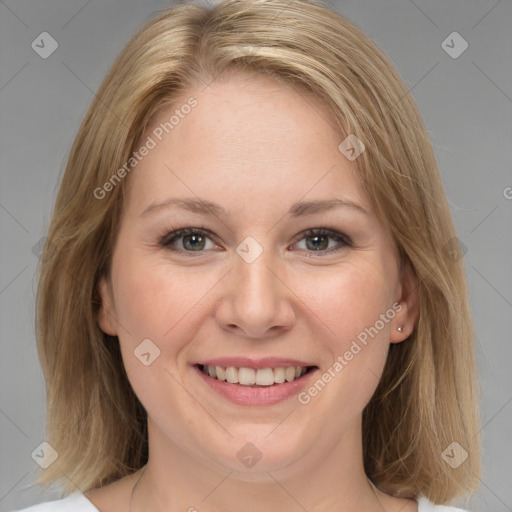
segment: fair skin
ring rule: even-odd
[[[192,95],[199,103],[132,171],[113,255],[111,275],[99,282],[103,302],[98,322],[104,332],[118,336],[124,363],[131,385],[148,413],[149,461],[131,502],[131,511],[194,511],[202,512],[279,510],[283,512],[417,511],[417,501],[387,496],[369,483],[362,464],[361,413],[374,392],[383,369],[390,343],[406,343],[418,315],[417,281],[406,266],[401,273],[396,249],[388,230],[380,223],[357,177],[355,165],[337,149],[343,138],[322,103],[268,78],[214,82],[204,90],[188,91],[181,102],[160,112],[150,129],[168,120],[176,108]],[[302,388],[276,403],[245,403],[242,384],[226,384],[239,402],[214,390],[194,364],[221,357],[246,357],[255,362],[265,357],[292,358],[315,368],[301,378]],[[394,315],[309,403],[300,403],[298,394],[307,390],[347,351],[359,334],[391,309]],[[141,470],[110,485],[88,491],[85,496],[103,512],[129,511],[132,490]],[[141,214],[150,205],[172,197],[185,197],[214,202],[226,209],[226,216],[204,215],[175,206]],[[300,216],[287,214],[294,202],[333,199],[349,200],[364,209],[346,206]],[[184,252],[180,254],[158,244],[170,231],[186,227],[207,230],[209,234],[181,235],[170,246]],[[161,354],[147,367],[133,352],[145,338],[157,346]],[[245,237],[254,237],[263,252],[250,263],[236,252]],[[262,457],[249,468],[237,455],[248,442],[254,445]],[[349,238],[350,246],[329,235],[303,234],[306,230],[325,227]]]

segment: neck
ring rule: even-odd
[[[362,459],[361,426],[360,420],[353,423],[337,445],[316,453],[305,454],[298,460],[286,467],[268,469],[263,466],[259,472],[253,470],[244,473],[229,467],[218,467],[205,456],[203,461],[169,441],[155,425],[148,422],[150,452],[148,462],[133,489],[130,504],[130,512],[180,510],[192,512],[216,512],[239,509],[248,512],[258,512],[265,509],[278,509],[283,512],[294,512],[301,508],[310,512],[347,512],[359,509],[374,512],[390,509],[383,505],[390,497],[380,492],[369,482],[364,471]],[[155,445],[166,449],[151,450]]]

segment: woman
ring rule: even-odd
[[[169,8],[140,30],[125,47],[101,86],[75,140],[57,198],[42,261],[37,303],[38,349],[47,384],[47,459],[37,484],[60,483],[67,497],[25,510],[133,511],[187,510],[192,511],[269,510],[422,512],[460,510],[441,506],[476,489],[481,469],[473,335],[463,264],[434,155],[421,116],[396,71],[378,48],[353,25],[321,4],[303,0],[228,0],[211,7],[188,3]]]

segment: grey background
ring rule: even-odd
[[[510,0],[332,0],[331,5],[366,32],[385,51],[411,89],[423,115],[432,138],[460,240],[468,248],[464,257],[470,287],[472,308],[479,338],[477,350],[482,383],[482,421],[484,473],[478,493],[466,506],[474,511],[512,511],[512,444],[510,439],[512,412],[512,337],[512,279],[510,269],[512,250],[512,174],[510,147],[512,140],[512,4]],[[34,339],[34,296],[36,288],[37,245],[47,229],[57,184],[78,126],[94,94],[116,55],[139,27],[171,2],[158,0],[46,0],[7,0],[0,2],[0,129],[1,167],[0,214],[1,257],[0,274],[1,380],[0,403],[0,510],[9,510],[60,497],[30,486],[35,466],[30,454],[44,439],[45,391]],[[49,32],[60,46],[48,59],[42,59],[30,46],[42,31]],[[455,30],[470,44],[467,50],[455,60],[440,45]]]

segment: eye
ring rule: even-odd
[[[212,236],[211,232],[203,228],[182,228],[170,232],[163,237],[160,242],[160,246],[172,252],[190,255],[215,248],[216,244],[212,240]],[[337,231],[326,228],[314,228],[302,233],[300,239],[293,245],[296,246],[305,239],[305,246],[304,250],[308,252],[319,253],[320,256],[336,252],[344,249],[353,245],[349,237]],[[333,248],[331,241],[335,242]]]
[[[171,232],[164,236],[160,242],[161,246],[173,252],[180,253],[184,253],[199,252],[213,247],[207,247],[207,240],[211,241],[210,232],[202,228],[182,228]],[[174,246],[179,240],[178,248]],[[216,246],[212,242],[211,246]]]
[[[349,237],[336,231],[326,228],[314,228],[302,233],[302,238],[298,241],[306,240],[305,246],[304,250],[317,253],[328,254],[342,250],[347,247],[351,247],[353,245]],[[329,247],[330,241],[331,240],[335,241],[334,247]]]

